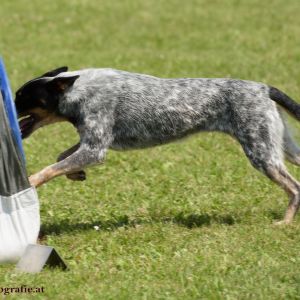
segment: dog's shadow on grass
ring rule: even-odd
[[[191,229],[206,226],[210,226],[214,224],[233,225],[239,222],[238,218],[231,215],[220,215],[203,213],[205,214],[189,214],[179,213],[172,216],[166,216],[159,218],[155,217],[151,218],[142,218],[138,217],[134,218],[130,218],[126,215],[114,217],[109,220],[99,220],[87,223],[73,223],[67,220],[63,220],[56,223],[46,223],[41,226],[40,235],[40,240],[51,234],[59,235],[65,233],[80,231],[91,230],[95,229],[103,231],[112,231],[122,227],[129,228],[133,228],[139,225],[158,223],[171,223]]]
[[[217,224],[232,225],[238,222],[238,219],[233,216],[228,214],[224,215],[208,214],[207,213],[201,214],[190,214],[186,215],[182,213],[179,213],[172,219],[173,223],[190,228],[200,227],[205,226],[209,226],[213,224]]]

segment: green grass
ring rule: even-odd
[[[251,167],[238,144],[227,136],[215,133],[197,135],[181,142],[146,150],[119,153],[110,151],[104,165],[88,170],[88,180],[83,183],[73,183],[62,177],[56,179],[39,189],[42,229],[46,236],[45,243],[55,247],[63,257],[70,268],[68,272],[46,270],[36,275],[17,274],[12,266],[0,266],[0,287],[43,286],[46,292],[33,295],[38,299],[300,299],[300,222],[298,216],[292,226],[279,228],[273,225],[274,221],[281,218],[287,205],[287,198],[284,192]],[[251,1],[193,0],[154,0],[126,1],[70,0],[50,1],[2,0],[0,6],[0,52],[4,57],[14,90],[25,81],[52,68],[67,64],[72,69],[91,67],[110,67],[168,77],[231,77],[261,81],[277,86],[296,99],[300,92],[300,24],[298,0]],[[58,154],[78,140],[72,126],[59,124],[40,130],[24,143],[27,156],[28,170],[30,174],[55,161]],[[300,179],[300,170],[289,164],[292,174]],[[19,293],[15,298],[22,299],[30,296]],[[300,126],[293,120],[296,136]]]

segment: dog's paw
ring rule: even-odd
[[[39,173],[32,175],[28,178],[29,182],[29,183],[31,186],[36,188],[43,184],[45,181],[43,176]]]
[[[77,172],[69,174],[66,175],[67,178],[74,181],[82,181],[86,180],[86,173],[84,171],[81,171]]]
[[[285,220],[280,220],[282,221],[278,221],[274,222],[275,227],[276,226],[281,226],[288,225],[292,222],[291,221]]]

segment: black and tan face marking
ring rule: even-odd
[[[61,121],[68,121],[58,112],[58,106],[59,100],[65,91],[72,86],[75,81],[79,76],[74,76],[54,77],[63,72],[67,71],[67,67],[63,67],[46,73],[40,77],[32,80],[24,84],[16,93],[15,105],[20,119],[19,123],[22,135],[22,138],[26,138],[32,134],[37,129],[43,126]]]

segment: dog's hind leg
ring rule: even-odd
[[[299,147],[293,139],[293,138],[286,125],[285,124],[284,137],[284,146],[285,158],[290,162],[296,165],[300,166],[300,149]]]
[[[238,131],[235,135],[240,142],[247,156],[254,167],[262,172],[274,182],[286,191],[290,198],[289,204],[283,220],[279,223],[287,224],[291,222],[299,208],[300,200],[300,183],[289,174],[284,165],[283,158],[283,152],[282,154],[284,139],[284,126],[279,116],[274,115],[270,118],[266,117],[265,120],[261,120],[260,124],[253,123],[252,125],[248,123],[246,132]]]
[[[274,157],[272,151],[263,153],[271,159],[265,159],[261,157],[262,152],[258,148],[254,149],[246,146],[244,146],[245,151],[253,166],[260,171],[285,190],[290,198],[288,206],[284,219],[280,223],[288,224],[292,221],[296,213],[299,208],[300,200],[300,183],[289,174],[284,165],[282,160],[277,158],[273,159]]]
[[[267,166],[264,172],[272,181],[276,183],[284,189],[287,193],[289,195],[290,199],[285,215],[284,220],[277,222],[277,224],[287,224],[291,223],[293,219],[299,208],[300,202],[300,183],[292,177],[284,167]]]
[[[293,164],[300,166],[300,148],[294,140],[294,139],[289,129],[289,127],[286,118],[286,114],[282,108],[278,106],[277,107],[278,111],[283,124],[284,124],[283,141],[283,148],[285,156],[286,159]]]
[[[66,174],[66,177],[71,180],[76,181],[82,181],[86,180],[86,175],[85,171],[81,170],[80,171],[72,173]],[[80,148],[80,144],[78,143],[60,154],[57,159],[57,162],[61,161],[68,157]]]

